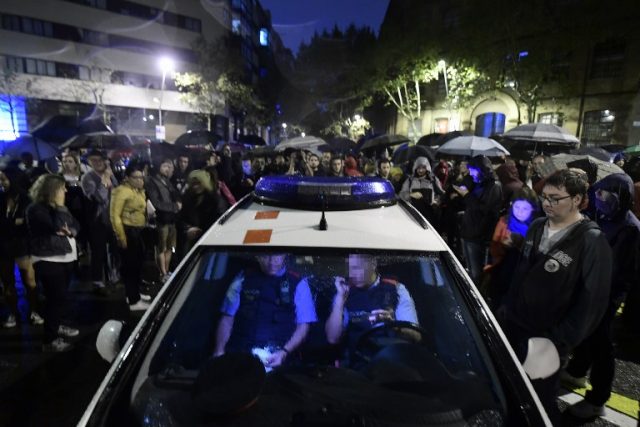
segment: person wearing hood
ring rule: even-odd
[[[440,195],[444,192],[432,175],[429,160],[425,157],[418,157],[414,162],[412,170],[412,175],[405,180],[399,194],[400,198],[414,206],[430,223],[435,225],[435,213],[434,208],[436,204],[436,194]]]
[[[627,174],[611,174],[594,185],[595,198],[596,220],[611,247],[613,256],[613,266],[610,296],[605,314],[594,332],[577,347],[570,362],[562,376],[565,381],[572,385],[586,387],[586,374],[590,367],[590,381],[593,389],[587,391],[584,399],[570,406],[568,410],[572,415],[581,418],[590,418],[604,414],[604,407],[611,394],[615,370],[615,360],[611,328],[615,315],[627,292],[633,287],[637,287],[640,274],[640,222],[631,210],[634,202],[633,183]]]
[[[495,172],[502,186],[505,205],[503,205],[503,210],[507,210],[514,194],[520,190],[524,185],[522,181],[520,180],[518,170],[514,161],[512,160],[507,160],[506,162],[498,167]]]
[[[529,339],[535,337],[549,338],[556,348],[561,360],[566,360],[570,352],[595,331],[605,313],[610,291],[612,264],[612,253],[605,235],[595,222],[582,214],[581,210],[587,202],[587,192],[588,184],[584,174],[575,170],[559,170],[547,178],[539,199],[546,216],[532,222],[526,234],[504,304],[498,309],[497,314],[504,331],[520,361],[525,362],[529,348]],[[560,414],[557,404],[560,372],[556,371],[550,377],[531,381],[546,411],[554,425],[560,425]]]
[[[461,232],[462,244],[465,261],[471,277],[475,284],[480,284],[482,270],[488,255],[489,242],[491,241],[495,227],[498,221],[503,203],[503,193],[501,185],[496,179],[490,160],[485,156],[472,157],[467,166],[474,185],[472,190],[461,186],[453,187],[463,198],[465,208],[461,226]]]
[[[359,177],[363,176],[363,174],[358,168],[358,163],[356,159],[352,156],[347,156],[345,160],[344,167],[344,172],[345,176],[355,177]]]

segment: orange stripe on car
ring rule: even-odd
[[[270,243],[272,233],[272,229],[264,229],[260,230],[248,230],[245,235],[243,243],[248,244]]]
[[[277,219],[279,212],[280,211],[274,210],[271,211],[263,211],[257,212],[254,219],[256,220],[269,219]]]

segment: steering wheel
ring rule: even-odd
[[[405,321],[392,320],[376,324],[359,336],[354,347],[354,355],[364,361],[370,362],[372,358],[370,354],[374,355],[387,344],[379,342],[384,339],[393,340],[402,340],[403,342],[418,343],[427,341],[429,336],[428,332],[416,323]]]

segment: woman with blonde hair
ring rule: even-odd
[[[61,324],[64,306],[74,264],[77,259],[76,237],[80,225],[65,206],[65,179],[59,175],[45,174],[38,178],[30,190],[32,202],[27,209],[26,215],[31,257],[34,266],[36,277],[42,285],[45,297],[43,350],[58,352],[68,350],[72,345],[63,339],[79,335],[79,330]]]

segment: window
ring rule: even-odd
[[[538,117],[538,121],[539,123],[548,124],[559,126],[563,125],[564,118],[564,114],[562,113],[541,113]]]
[[[82,29],[82,42],[84,43],[101,46],[109,46],[109,37],[107,34],[90,30]]]
[[[610,143],[613,135],[615,126],[616,112],[612,110],[597,110],[595,111],[589,111],[584,113],[584,123],[581,142],[587,146],[594,145],[606,144]]]
[[[506,115],[502,113],[492,112],[488,113],[482,114],[476,117],[475,135],[479,136],[490,137],[491,135],[504,133]]]
[[[234,14],[234,16],[232,20],[232,32],[235,34],[240,34],[241,30],[241,22],[239,17]]]
[[[47,66],[45,61],[41,60],[37,60],[36,62],[37,68],[37,74],[42,75],[46,75],[47,73]]]
[[[23,58],[22,58],[7,56],[5,59],[5,65],[8,70],[18,73],[24,73],[24,63]]]
[[[47,69],[47,75],[55,77],[56,75],[56,68],[55,63],[51,61],[47,61],[46,63]]]
[[[590,78],[594,79],[601,78],[613,78],[622,76],[625,56],[625,43],[622,41],[608,41],[594,46]]]
[[[78,69],[78,75],[81,80],[90,80],[90,71],[88,67],[84,66],[79,66]]]
[[[267,29],[265,28],[261,28],[259,34],[259,42],[261,46],[268,46],[269,42],[269,33]]]
[[[32,59],[26,59],[26,72],[30,74],[35,74],[37,73],[37,69],[36,60]]]
[[[26,33],[33,33],[33,20],[30,18],[22,18],[22,31]]]

